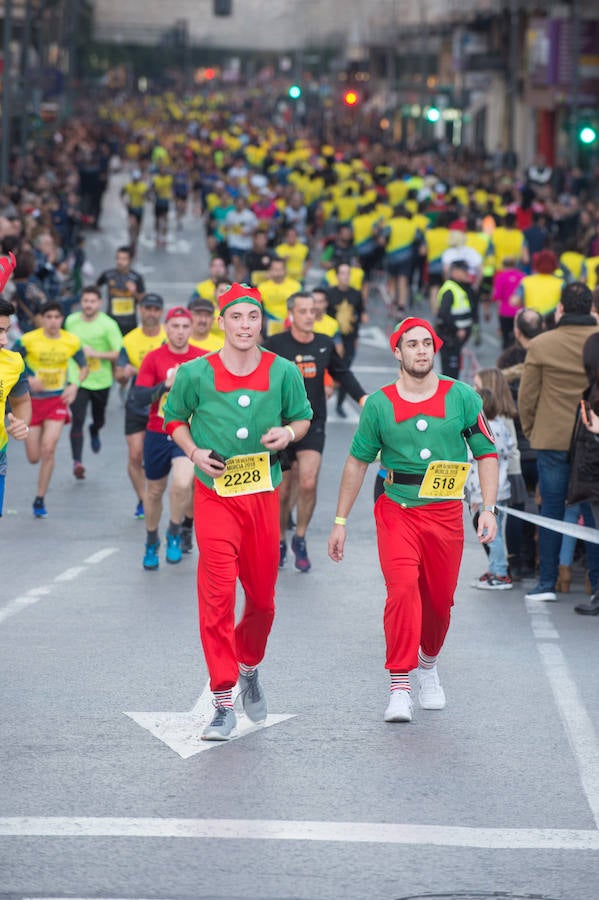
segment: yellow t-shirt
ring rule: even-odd
[[[573,251],[566,251],[560,255],[560,264],[567,272],[570,277],[575,281],[579,280],[581,276],[584,259],[583,254]]]
[[[260,286],[260,292],[263,298],[265,314],[269,320],[277,320],[284,323],[288,313],[286,304],[289,297],[294,293],[301,290],[301,285],[297,280],[287,277],[281,283],[277,283],[270,279],[263,282]],[[268,329],[268,334],[272,333],[270,323]]]
[[[351,266],[350,271],[349,286],[354,288],[361,291],[364,279],[364,272],[362,268],[355,266]],[[327,284],[333,287],[338,286],[338,277],[335,269],[329,269],[324,277]]]
[[[162,175],[158,174],[153,177],[152,183],[155,192],[157,200],[170,200],[172,197],[172,187],[173,179],[172,175],[168,174]]]
[[[142,361],[146,354],[162,345],[167,339],[166,333],[161,325],[158,335],[153,336],[149,336],[144,333],[142,327],[137,327],[126,334],[123,338],[123,347],[127,354],[128,360],[138,371]]]
[[[536,273],[525,277],[517,288],[516,293],[522,297],[524,307],[535,309],[540,315],[545,315],[553,311],[560,301],[564,281],[551,274]]]
[[[315,320],[313,327],[313,332],[324,334],[332,338],[339,333],[339,326],[336,319],[325,313],[320,320]]]
[[[389,202],[393,207],[403,202],[407,196],[408,190],[407,184],[403,180],[397,179],[386,184],[386,188]]]
[[[596,269],[599,264],[599,256],[585,258],[582,273],[586,281],[586,283],[591,290],[594,290],[597,285],[597,278]]]
[[[287,266],[287,276],[299,281],[303,281],[304,275],[304,265],[309,253],[309,248],[304,244],[298,242],[293,245],[285,244],[281,244],[275,247],[275,254],[280,258],[286,260]]]
[[[440,227],[434,227],[427,230],[424,235],[426,246],[426,255],[429,266],[434,263],[440,263],[442,255],[449,247],[449,238],[450,234],[449,229]]]
[[[56,338],[47,337],[41,327],[21,335],[19,342],[26,350],[25,362],[28,368],[44,383],[44,393],[55,394],[61,393],[67,383],[67,372],[68,362],[82,347],[80,339],[75,335],[61,329]]]
[[[496,269],[502,268],[504,258],[510,258],[520,260],[524,246],[524,235],[519,229],[507,229],[503,226],[499,226],[493,231],[492,242]]]
[[[8,441],[8,435],[5,425],[6,403],[9,394],[19,380],[25,368],[22,356],[18,353],[2,348],[0,351],[0,453],[5,448]]]
[[[220,338],[211,331],[206,338],[201,341],[190,336],[189,344],[195,347],[206,350],[209,352],[215,352],[221,350],[224,344],[224,332],[219,328]]]
[[[129,206],[134,209],[138,209],[143,207],[148,189],[148,186],[142,182],[130,182],[125,185],[124,190],[127,196],[127,201]]]

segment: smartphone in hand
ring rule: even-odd
[[[583,399],[580,402],[581,417],[583,422],[585,426],[590,427],[591,423],[590,408],[589,402]]]

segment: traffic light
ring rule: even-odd
[[[581,143],[586,146],[590,146],[596,142],[598,137],[598,132],[596,128],[588,124],[581,127],[578,132],[578,137]]]
[[[294,84],[289,87],[288,92],[288,96],[293,100],[298,100],[302,94],[302,90],[300,86],[296,84]]]
[[[349,89],[344,92],[343,100],[344,104],[349,107],[354,107],[358,105],[360,99],[358,93],[353,89]]]
[[[440,110],[436,107],[429,107],[426,113],[426,117],[429,122],[434,123],[438,122],[441,115]]]

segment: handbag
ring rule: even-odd
[[[569,454],[570,472],[567,496],[567,504],[572,505],[584,501],[599,501],[599,437],[587,429],[582,420],[580,406],[577,413],[570,444]]]

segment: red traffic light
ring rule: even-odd
[[[343,101],[346,106],[352,107],[357,105],[359,101],[359,95],[355,90],[352,89],[345,91]]]

